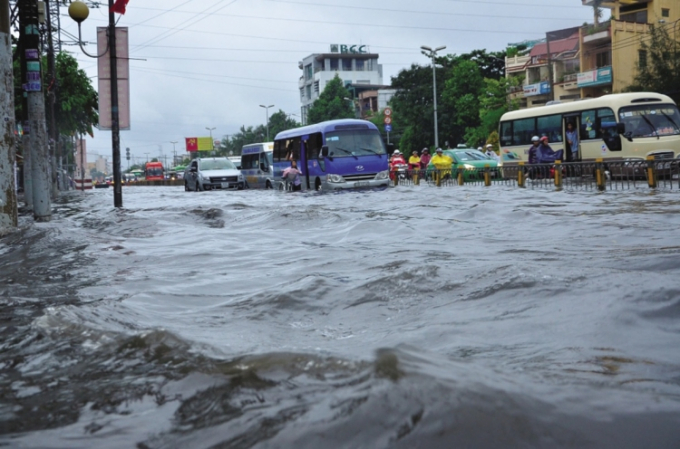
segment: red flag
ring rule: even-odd
[[[192,138],[185,138],[186,144],[186,151],[189,152],[193,152],[198,151],[198,139],[194,137]]]
[[[116,0],[110,9],[111,12],[122,14],[125,14],[126,10],[126,6],[129,0]]]

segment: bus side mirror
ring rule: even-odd
[[[264,172],[268,171],[266,166],[264,162],[260,163],[260,170]]]
[[[329,150],[328,146],[324,146],[326,145],[322,146],[320,154],[323,157],[328,157],[329,155]]]
[[[623,134],[625,133],[625,123],[619,122],[618,124],[617,122],[616,129],[617,133],[622,135]]]

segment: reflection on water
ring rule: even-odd
[[[675,237],[680,223],[680,196],[667,193],[570,193],[468,188],[393,188],[386,191],[296,195],[267,191],[185,193],[180,187],[125,187],[123,210],[112,210],[112,191],[72,192],[58,201],[53,222],[34,225],[26,216],[19,231],[0,241],[0,444],[12,447],[88,448],[93,447],[350,447],[680,447],[680,363],[676,353],[680,342],[680,245]]]

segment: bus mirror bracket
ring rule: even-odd
[[[328,146],[325,145],[321,147],[321,152],[319,153],[321,157],[328,157],[329,155],[329,150]]]

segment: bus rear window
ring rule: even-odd
[[[620,122],[625,124],[625,128],[626,134],[630,132],[632,137],[650,137],[676,135],[680,134],[680,114],[677,107],[673,105],[641,105],[621,108],[619,112],[619,116]]]

